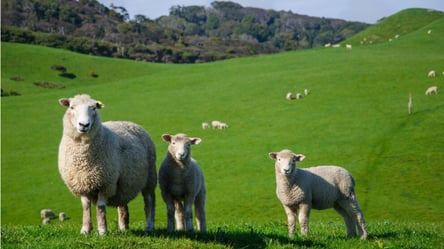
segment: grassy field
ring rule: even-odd
[[[1,97],[1,192],[2,243],[6,247],[55,248],[68,242],[72,247],[126,247],[139,244],[157,248],[166,246],[255,248],[299,246],[309,248],[436,248],[443,240],[444,200],[443,196],[444,136],[444,94],[425,96],[424,91],[432,84],[444,88],[444,50],[444,18],[437,19],[393,41],[366,46],[355,45],[352,50],[327,48],[293,52],[193,65],[168,65],[86,56],[65,51],[19,44],[2,43],[2,90],[21,93],[16,97]],[[156,236],[139,238],[144,214],[140,196],[130,204],[132,230],[128,236],[117,235],[109,242],[95,236],[83,237],[77,235],[81,222],[81,202],[71,195],[60,178],[57,168],[57,152],[62,130],[62,116],[65,110],[56,102],[59,98],[72,96],[78,93],[87,93],[107,105],[101,112],[102,120],[131,120],[144,126],[152,136],[156,144],[159,165],[166,152],[167,144],[161,141],[160,134],[182,132],[203,138],[203,142],[193,148],[193,156],[199,161],[206,177],[208,193],[207,210],[209,233],[205,235],[167,235],[164,230],[166,223],[165,204],[157,194]],[[371,241],[345,240],[345,229],[339,216],[332,211],[314,211],[311,216],[312,238],[286,240],[286,216],[275,194],[274,162],[266,154],[285,148],[307,155],[301,167],[323,164],[336,164],[346,168],[355,176],[357,196],[368,222]],[[70,218],[67,222],[40,227],[39,211],[44,208],[66,212]],[[200,123],[215,119],[226,121],[231,128],[225,130],[201,130]],[[300,100],[289,101],[284,98],[287,92],[301,92],[306,88],[310,89],[311,94]],[[62,77],[49,68],[57,63],[65,66],[72,77]],[[61,89],[42,88],[34,85],[36,81],[64,85]],[[408,93],[413,93],[413,115],[407,115]],[[116,221],[116,210],[110,207],[108,214],[111,223]],[[428,71],[434,69],[439,73],[435,79],[427,78]]]

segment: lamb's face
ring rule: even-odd
[[[98,114],[97,109],[103,108],[105,106],[99,101],[93,100],[87,95],[78,95],[73,98],[68,98],[70,99],[65,98],[59,100],[60,104],[68,108],[66,114],[71,124],[76,130],[77,132],[82,133],[86,133],[90,131],[93,126],[95,121]]]
[[[161,136],[163,140],[169,143],[169,147],[168,148],[169,152],[175,159],[179,161],[183,161],[187,158],[188,158],[191,153],[191,145],[195,144],[199,144],[202,140],[199,138],[191,138],[184,134],[171,135],[165,134]]]
[[[296,154],[289,150],[283,150],[279,152],[270,152],[269,154],[270,158],[276,161],[275,164],[276,172],[278,172],[286,176],[291,175],[295,169],[296,167],[296,162],[301,161],[305,158],[305,156],[301,154]]]

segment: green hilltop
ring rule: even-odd
[[[62,116],[65,110],[56,102],[59,98],[72,96],[78,93],[87,93],[107,105],[101,112],[102,120],[131,120],[144,126],[152,136],[156,144],[159,165],[166,152],[167,144],[161,141],[160,134],[182,132],[202,138],[203,142],[193,148],[193,155],[200,163],[207,180],[207,215],[210,228],[235,223],[267,224],[271,222],[286,222],[284,211],[275,194],[274,162],[268,158],[268,152],[287,148],[308,156],[299,166],[304,167],[323,164],[336,164],[346,168],[355,176],[357,196],[370,227],[373,222],[389,221],[438,222],[444,220],[443,205],[444,130],[441,125],[444,118],[443,76],[444,66],[444,18],[442,13],[411,9],[387,18],[352,39],[354,49],[336,48],[323,48],[191,65],[158,64],[81,55],[66,51],[22,44],[2,43],[2,91],[6,94],[21,94],[17,96],[1,97],[1,109],[2,225],[40,224],[39,212],[43,207],[66,212],[70,218],[69,222],[81,226],[81,202],[70,194],[60,178],[57,168],[57,152],[62,130]],[[341,223],[340,217],[332,211],[312,212],[312,223],[330,220]],[[130,204],[131,222],[143,220],[142,201],[140,196]],[[157,200],[156,227],[165,228],[166,213],[165,206],[159,194]],[[201,123],[216,119],[227,122],[230,127],[225,130],[202,130]],[[285,100],[286,92],[301,92],[309,88],[310,94],[299,100]],[[364,46],[354,42],[372,35],[378,36],[378,44]],[[439,95],[424,96],[425,89],[433,85],[439,86]],[[387,38],[399,33],[392,27],[395,23],[401,27],[399,39],[389,42]],[[407,110],[408,94],[413,94],[413,113],[409,115]],[[67,70],[64,74],[50,69],[54,65],[63,65]],[[437,78],[427,78],[429,70],[436,70]],[[115,212],[110,211],[109,216],[116,220]]]

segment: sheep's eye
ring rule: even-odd
[[[74,107],[72,106],[68,107],[72,110],[74,110]]]

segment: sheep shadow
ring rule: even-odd
[[[205,233],[200,233],[176,232],[170,233],[165,230],[167,229],[157,229],[153,232],[149,234],[146,234],[142,231],[132,231],[135,235],[143,237],[144,236],[154,236],[159,238],[180,239],[188,239],[204,243],[212,243],[235,248],[254,248],[263,249],[278,245],[284,245],[294,247],[308,247],[325,248],[326,245],[306,239],[300,241],[299,238],[291,239],[289,237],[271,233],[255,231],[253,228],[249,231],[227,231],[222,228],[217,228],[217,231],[209,231]]]

